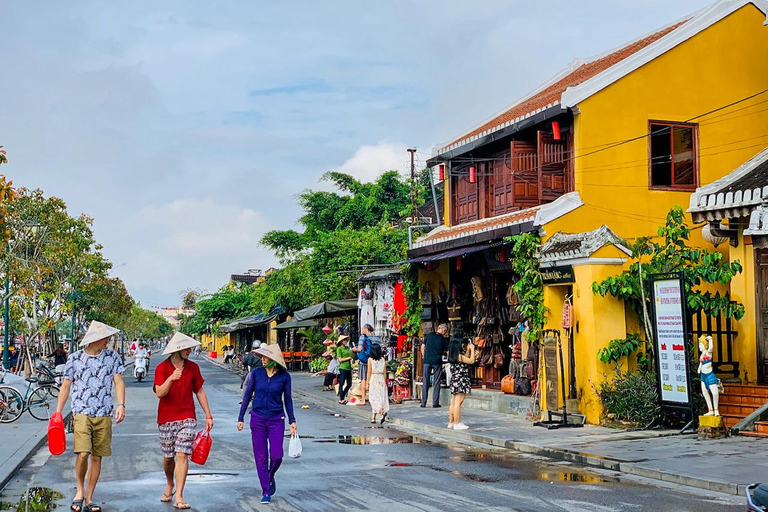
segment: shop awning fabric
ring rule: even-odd
[[[226,333],[256,327],[270,322],[277,318],[277,314],[267,315],[263,313],[256,315],[252,315],[238,319],[220,326],[219,330]]]
[[[319,323],[317,321],[309,320],[300,320],[292,319],[285,322],[281,323],[274,327],[274,329],[282,330],[287,329],[299,329],[316,327]]]
[[[512,242],[499,241],[494,243],[487,243],[457,248],[441,252],[418,257],[407,260],[406,263],[417,263],[437,261],[464,255],[498,247],[502,245],[508,244]]]
[[[349,315],[357,312],[358,308],[357,303],[357,299],[347,299],[336,301],[328,301],[317,304],[295,312],[294,317],[295,320],[306,320],[320,318],[332,317]]]

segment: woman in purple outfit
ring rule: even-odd
[[[295,435],[297,430],[291,394],[291,380],[281,351],[278,345],[263,345],[254,352],[262,358],[263,367],[256,367],[251,373],[243,398],[238,419],[237,428],[240,432],[244,425],[244,415],[251,400],[252,406],[250,423],[253,449],[256,467],[262,491],[261,504],[269,504],[276,490],[275,475],[280,466],[283,456],[283,446],[286,414],[289,421],[291,435]]]

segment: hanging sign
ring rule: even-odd
[[[678,273],[671,274],[659,274],[652,276],[652,295],[657,367],[659,379],[659,394],[662,404],[679,407],[683,406],[691,407],[691,394],[688,350],[686,341],[688,337],[686,317],[686,303],[682,275]]]

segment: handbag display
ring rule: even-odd
[[[438,291],[438,301],[443,304],[447,304],[447,303],[449,299],[449,294],[443,282],[441,281],[439,282]]]
[[[473,297],[476,303],[484,300],[485,296],[483,288],[484,287],[482,277],[476,276],[471,278],[471,283],[473,291]]]
[[[459,303],[451,298],[447,306],[448,313],[448,317],[449,321],[461,321],[461,307]]]
[[[430,282],[426,281],[423,286],[421,293],[421,304],[427,306],[431,306],[433,302],[433,296]]]
[[[501,391],[506,394],[514,394],[515,382],[514,378],[510,375],[506,375],[508,376],[503,377],[501,381]]]

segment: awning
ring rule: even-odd
[[[284,330],[282,329],[293,329],[310,328],[318,326],[318,322],[313,320],[301,320],[291,319],[276,326],[272,329]]]
[[[219,328],[220,331],[225,333],[252,328],[268,323],[274,320],[277,316],[276,314],[266,315],[263,313],[247,316],[222,325]]]
[[[337,301],[327,301],[305,308],[294,313],[294,319],[299,320],[305,320],[319,318],[342,316],[349,315],[358,311],[357,299],[346,299]]]
[[[463,247],[424,256],[413,258],[406,261],[406,263],[417,263],[438,261],[481,251],[498,247],[512,242],[499,241],[492,243],[487,243]]]
[[[390,268],[388,269],[382,269],[367,273],[360,277],[356,282],[376,281],[389,278],[393,279],[401,275],[401,270],[398,268]]]

